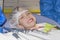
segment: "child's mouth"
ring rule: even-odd
[[[30,24],[33,20],[33,18],[30,18],[28,21]]]

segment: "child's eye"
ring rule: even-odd
[[[31,14],[32,13],[27,13],[27,16]]]

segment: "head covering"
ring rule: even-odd
[[[28,11],[28,10],[20,8],[17,10],[17,9],[13,11],[10,22],[13,23],[10,25],[16,26],[16,24],[19,24],[18,20],[22,14],[23,14]]]
[[[13,17],[17,22],[18,24],[18,19],[19,19],[21,15],[28,11],[29,10],[23,10],[21,11],[17,11],[13,16]]]

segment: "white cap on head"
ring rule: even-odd
[[[27,9],[18,8],[18,10],[16,9],[14,10],[10,17],[11,17],[10,21],[8,22],[12,25],[9,26],[13,26],[11,27],[16,28],[18,26],[16,25],[20,23],[18,21],[21,15],[28,11]]]
[[[22,14],[28,11],[29,10],[24,10],[20,12],[18,12],[13,16],[15,16],[17,21],[18,21],[18,20]]]
[[[20,19],[21,14],[23,14],[29,10],[22,10],[24,11],[19,12],[21,11],[17,11],[15,12],[17,13],[13,14],[12,19],[14,19],[17,24],[18,22],[19,17]]]

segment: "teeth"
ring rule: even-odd
[[[32,20],[29,20],[30,23]]]
[[[32,19],[30,19],[29,22],[32,22]]]

